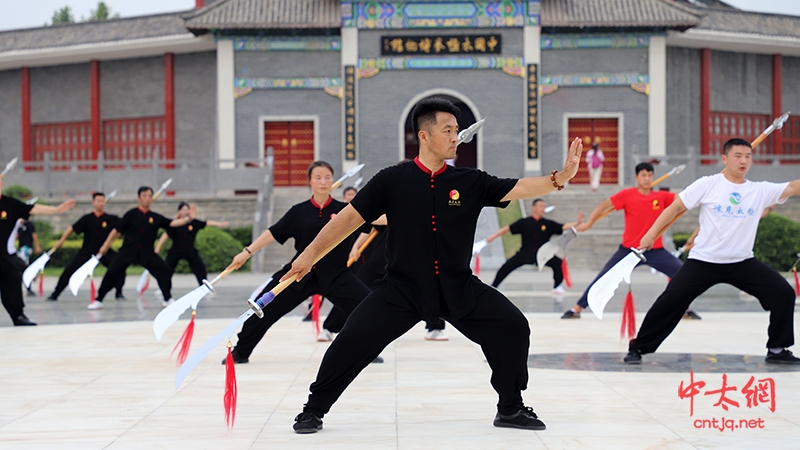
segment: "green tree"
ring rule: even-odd
[[[112,18],[119,18],[119,14],[114,14],[112,17],[110,9],[102,0],[98,4],[97,9],[90,11],[90,15],[87,21],[99,21],[106,20]]]
[[[71,9],[69,6],[65,6],[62,8],[57,10],[53,13],[52,20],[52,25],[63,24],[68,24],[76,22],[73,15]]]

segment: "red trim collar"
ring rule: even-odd
[[[104,214],[105,216],[105,212],[101,213],[103,214],[98,215],[95,210],[94,212],[93,210],[93,215],[94,213],[95,217],[99,218],[103,216]]]
[[[317,208],[321,210],[328,206],[329,206],[332,201],[333,200],[331,196],[328,197],[328,199],[324,205],[320,206],[314,199],[313,194],[310,200],[311,204]]]
[[[141,212],[143,213],[141,214],[147,214],[149,212],[149,208],[147,211],[143,210],[140,206],[137,206],[137,209]]]
[[[416,164],[424,173],[429,174],[432,178],[442,173],[447,169],[448,165],[444,164],[440,169],[435,172],[433,172],[421,163],[418,156],[414,158],[415,165]]]

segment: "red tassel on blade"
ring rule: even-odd
[[[798,273],[796,268],[797,267],[793,268],[794,273],[795,287],[795,292],[797,297],[800,297],[800,280],[798,277]]]
[[[632,293],[629,289],[624,302],[620,332],[621,339],[626,337],[626,332],[627,334],[628,340],[632,340],[636,335],[635,312],[634,302]]]
[[[96,298],[96,291],[95,284],[93,278],[91,278],[90,283],[90,303],[94,302]]]
[[[193,310],[191,319],[184,332],[170,354],[170,359],[177,348],[179,348],[177,360],[177,366],[180,367],[184,363],[188,356],[194,331],[195,323],[196,310]]]
[[[144,285],[139,293],[141,295],[148,290],[150,281],[150,279],[148,276]]]
[[[232,355],[232,345],[230,341],[228,341],[227,348],[228,348],[228,352],[226,360],[226,373],[224,397],[223,400],[225,412],[225,419],[228,429],[233,429],[236,413],[238,391],[234,363]]]
[[[474,274],[477,276],[481,275],[480,274],[480,253],[477,253],[475,257],[475,267]]]
[[[565,284],[568,288],[572,288],[572,280],[569,272],[566,258],[565,257],[562,261],[562,270]]]
[[[44,293],[43,283],[44,273],[42,272],[40,272],[39,277],[39,282],[38,295],[41,297],[43,297]]]
[[[317,294],[316,294],[312,296],[312,309],[311,311],[313,327],[314,325],[315,336],[319,334],[321,330],[320,327],[320,317],[319,319],[322,296]]]

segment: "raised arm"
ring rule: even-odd
[[[60,248],[71,234],[72,234],[74,230],[72,226],[68,226],[68,227],[63,233],[59,240],[54,244],[53,249],[56,250]]]
[[[32,232],[31,234],[34,245],[34,252],[38,254],[39,253],[41,253],[41,248],[40,243],[37,232]]]
[[[562,171],[554,173],[554,181],[551,175],[536,177],[528,177],[519,179],[514,187],[502,200],[505,201],[530,198],[541,196],[556,190],[557,187],[561,187],[576,175],[579,166],[582,149],[582,139],[576,138],[572,142],[568,151],[566,160]]]
[[[562,230],[566,231],[583,223],[584,217],[584,213],[580,211],[578,213],[577,220],[573,222],[567,223],[562,226]]]
[[[45,215],[60,214],[65,212],[75,206],[75,199],[68,199],[56,207],[47,205],[39,204],[35,204],[31,210],[30,209],[30,214],[39,215]]]
[[[355,227],[364,222],[363,218],[353,206],[348,204],[327,224],[323,228],[317,236],[295,260],[292,264],[292,268],[280,279],[283,281],[297,274],[297,281],[303,278],[311,269],[314,258],[332,244],[347,234],[349,234]]]
[[[496,232],[486,238],[487,243],[489,243],[496,239],[504,234],[508,233],[510,230],[510,226],[506,226],[501,228]]]
[[[220,222],[216,221],[209,220],[205,222],[207,226],[209,226],[221,228],[227,227],[230,223],[227,221]]]
[[[798,179],[789,183],[789,185],[785,188],[779,200],[783,200],[796,195],[800,194],[800,179]]]
[[[674,218],[687,210],[679,196],[675,196],[673,203],[662,212],[646,234],[642,238],[639,245],[639,249],[651,249],[659,234],[667,225],[671,223]]]
[[[264,247],[275,241],[274,237],[269,229],[267,229],[254,241],[243,249],[240,253],[235,256],[228,268],[232,268],[237,271],[249,258],[259,250]]]
[[[610,198],[607,198],[596,207],[592,212],[587,222],[580,224],[576,227],[576,231],[583,232],[591,228],[596,221],[601,217],[603,213],[609,209],[614,207],[612,202]]]

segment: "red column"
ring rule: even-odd
[[[102,132],[101,109],[100,69],[100,62],[97,60],[90,60],[90,106],[91,128],[91,159],[96,161],[102,148]]]
[[[700,50],[701,62],[700,71],[701,79],[700,96],[701,148],[700,155],[706,155],[710,154],[710,111],[711,83],[710,79],[711,65],[710,48],[704,48]]]
[[[772,113],[773,119],[779,117],[782,113],[782,54],[774,54],[772,57]],[[772,133],[772,144],[773,154],[782,154],[782,132],[777,130]]]
[[[165,53],[164,58],[164,105],[166,144],[166,151],[164,157],[170,160],[174,159],[175,155],[175,117],[174,94],[174,53]]]
[[[30,69],[27,67],[21,67],[21,104],[22,138],[22,161],[32,161],[32,148],[31,133],[32,129],[31,120],[31,104],[30,81]]]

